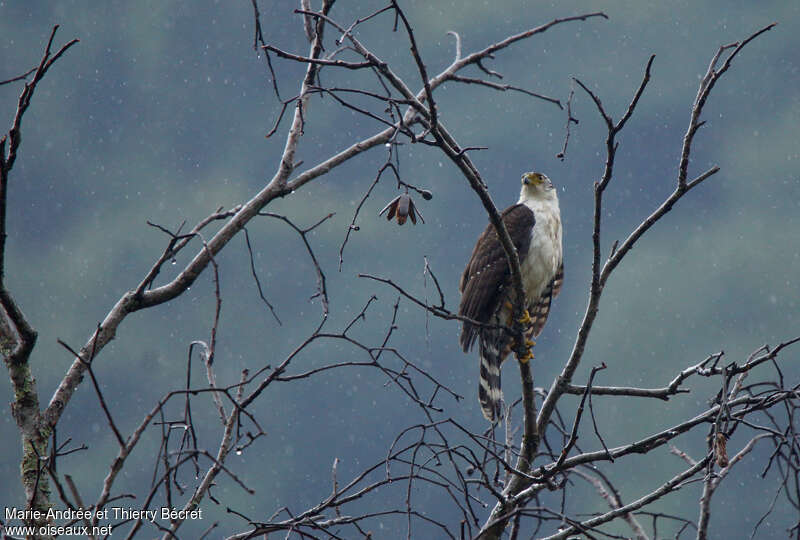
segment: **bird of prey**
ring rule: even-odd
[[[507,258],[495,229],[491,222],[478,239],[460,281],[461,301],[459,309],[460,316],[491,326],[480,326],[464,320],[459,341],[465,353],[470,351],[477,339],[480,361],[479,399],[484,416],[494,424],[502,418],[501,364],[514,346],[512,335],[507,329],[513,322],[513,307],[517,302]],[[525,296],[522,302],[525,311],[521,321],[524,325],[526,341],[540,334],[548,316],[552,298],[558,295],[563,280],[562,231],[559,204],[556,190],[547,175],[536,172],[523,173],[519,202],[502,212],[501,218],[518,253]],[[529,349],[528,355],[518,359],[523,362],[530,360],[533,356]],[[529,341],[525,344],[529,347],[534,343]]]

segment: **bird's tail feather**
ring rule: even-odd
[[[497,340],[490,339],[486,340],[482,337],[479,341],[480,375],[478,392],[479,400],[483,414],[490,422],[495,423],[499,422],[503,415],[501,382],[500,369],[503,358]]]

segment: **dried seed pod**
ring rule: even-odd
[[[403,194],[398,197],[397,212],[396,210],[397,220],[398,224],[402,226],[406,221],[409,216],[409,213],[411,213],[413,223],[417,223],[413,213],[411,199],[408,194]]]
[[[389,202],[379,213],[379,216],[384,214],[388,209],[389,213],[387,215],[387,220],[391,221],[394,217],[396,212],[397,206],[400,197],[396,197]]]
[[[406,193],[398,196],[388,203],[378,214],[383,215],[388,209],[387,220],[391,221],[396,216],[398,224],[402,226],[406,222],[409,217],[414,225],[416,223],[417,215],[424,224],[424,219],[422,215],[416,207],[413,201],[409,195]]]
[[[397,202],[397,196],[385,206],[383,208],[377,215],[382,216],[384,212],[389,211],[389,214],[385,218],[391,222],[394,215],[395,208],[393,208]]]

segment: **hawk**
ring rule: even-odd
[[[467,353],[478,340],[480,364],[479,399],[484,416],[492,423],[498,422],[502,417],[501,364],[513,347],[513,340],[506,327],[512,324],[513,305],[517,301],[505,252],[491,222],[478,239],[460,281],[461,301],[458,315],[495,327],[482,327],[464,320],[460,337],[461,348]],[[542,173],[528,172],[522,175],[519,201],[502,212],[501,218],[518,253],[525,296],[523,300],[524,315],[520,322],[526,325],[525,336],[527,341],[540,334],[548,316],[552,298],[558,295],[563,280],[562,229],[557,193],[550,179]],[[527,361],[533,356],[530,352],[519,361]]]

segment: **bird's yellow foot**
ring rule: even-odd
[[[524,364],[527,363],[534,358],[534,354],[530,348],[528,348],[526,353],[522,356],[517,356],[519,362]]]
[[[531,349],[535,346],[535,342],[531,340],[525,339],[524,344],[525,342],[526,352],[523,356],[518,355],[517,358],[522,363],[526,363],[534,358],[534,355]]]
[[[524,310],[522,316],[519,320],[520,323],[525,324],[529,324],[533,321],[529,313],[526,308],[526,310]]]

